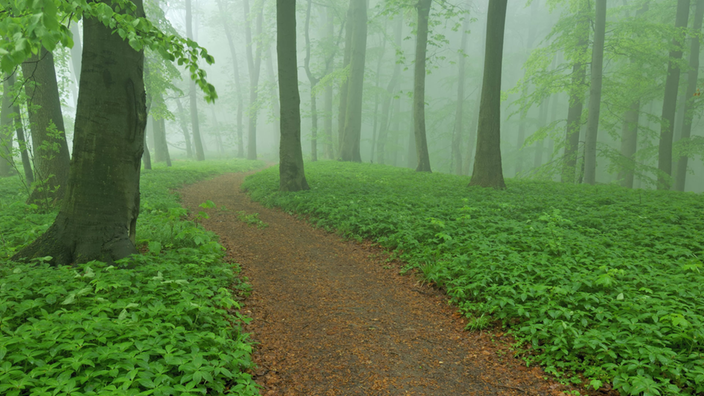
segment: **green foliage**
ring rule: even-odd
[[[582,372],[595,389],[610,381],[623,394],[701,394],[704,390],[704,266],[701,259],[704,255],[704,205],[699,195],[662,191],[636,191],[613,186],[564,185],[550,182],[508,181],[507,191],[467,187],[468,178],[450,175],[417,173],[409,170],[376,165],[330,162],[306,163],[306,175],[312,190],[294,193],[278,192],[278,173],[275,167],[249,177],[244,186],[255,200],[306,216],[312,223],[348,236],[369,238],[390,249],[411,268],[419,268],[427,279],[445,288],[455,304],[470,318],[471,329],[485,328],[487,316],[511,329],[527,362],[537,361],[549,372],[577,380],[572,373]]]
[[[50,267],[43,259],[27,264],[9,262],[4,258],[35,237],[52,222],[54,214],[36,214],[36,208],[21,203],[26,196],[18,194],[19,182],[15,179],[0,179],[0,225],[3,230],[3,258],[0,262],[0,394],[11,396],[26,395],[93,395],[258,394],[257,386],[246,371],[254,366],[251,360],[251,343],[241,331],[241,324],[250,320],[237,312],[239,305],[232,290],[248,291],[248,286],[235,277],[238,269],[222,261],[223,250],[212,233],[183,218],[186,214],[169,190],[216,173],[249,170],[262,165],[258,162],[239,160],[204,163],[176,162],[172,168],[152,170],[142,175],[142,210],[138,231],[141,245],[148,249],[149,254],[128,258],[111,267],[98,261],[75,266]]]
[[[259,228],[264,228],[268,227],[268,224],[259,219],[259,214],[257,213],[248,214],[244,211],[237,212],[239,220],[253,226],[257,226]]]

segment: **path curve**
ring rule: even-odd
[[[244,329],[259,343],[253,356],[259,367],[254,374],[265,395],[561,395],[562,385],[544,380],[544,373],[538,368],[526,368],[522,361],[513,358],[499,332],[470,333],[463,330],[466,322],[447,303],[446,297],[429,286],[420,284],[414,276],[399,276],[397,267],[384,261],[381,250],[366,243],[359,244],[313,227],[278,209],[268,209],[252,201],[239,188],[248,172],[221,176],[183,188],[181,194],[183,204],[197,214],[199,204],[212,199],[217,209],[208,210],[211,219],[203,221],[204,226],[219,235],[229,257],[240,264],[253,289],[242,310],[254,320]],[[240,210],[249,214],[258,213],[267,228],[258,228],[238,220]]]

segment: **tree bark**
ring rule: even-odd
[[[669,55],[670,60],[668,64],[668,69],[663,102],[661,128],[659,143],[658,168],[659,172],[658,177],[657,190],[665,190],[670,188],[672,184],[671,173],[672,175],[672,156],[673,134],[678,90],[680,74],[680,70],[677,64],[682,57],[682,50],[683,44],[677,36],[673,41],[673,49]],[[675,24],[676,29],[682,29],[686,28],[688,20],[690,4],[690,0],[678,0]]]
[[[586,73],[586,65],[584,61],[585,56],[588,50],[590,23],[589,10],[589,3],[583,0],[575,32],[577,36],[577,43],[572,71],[571,82],[569,90],[569,105],[566,123],[565,140],[565,146],[563,158],[563,167],[561,177],[561,182],[566,183],[576,183],[576,168],[582,119]]]
[[[466,49],[470,18],[466,15],[462,26],[460,47],[458,53],[458,70],[457,97],[451,153],[451,172],[454,167],[454,173],[458,175],[462,174],[462,154],[461,152],[464,114],[465,88]]]
[[[333,134],[333,84],[327,84],[325,88],[324,99],[324,119],[323,123],[325,138],[325,153],[327,159],[334,159],[335,156],[334,151],[335,144]],[[327,7],[326,14],[326,20],[325,33],[328,37],[332,37],[334,33],[334,17],[332,7]],[[330,73],[333,68],[332,62],[326,73]]]
[[[237,99],[237,129],[236,133],[237,149],[237,158],[244,158],[243,131],[243,124],[242,120],[243,116],[243,108],[242,85],[240,76],[238,59],[232,34],[227,19],[227,14],[222,0],[216,0],[219,11],[221,15],[221,19],[223,27],[228,43],[229,50],[232,58],[233,74],[235,82],[235,87]]]
[[[587,129],[585,138],[584,183],[593,185],[596,181],[596,149],[598,133],[602,89],[603,59],[605,35],[606,13],[606,0],[595,0],[596,8],[594,41],[592,51],[591,76],[589,104],[589,110],[587,124]]]
[[[189,87],[189,93],[190,111],[193,137],[195,148],[195,152],[197,161],[205,161],[204,150],[199,128],[199,120],[197,104],[196,86],[195,82],[191,79]],[[185,0],[186,12],[186,22],[187,38],[194,40],[192,28],[192,11],[191,0]]]
[[[375,76],[375,86],[377,89],[374,96],[374,107],[373,132],[371,144],[370,162],[373,163],[375,156],[375,150],[377,146],[377,133],[379,129],[379,100],[380,80],[381,70],[386,49],[387,38],[386,36],[388,24],[388,20],[386,20],[384,24],[382,42],[382,46],[377,65]]]
[[[142,158],[145,171],[146,170],[152,170],[151,155],[148,146],[146,136],[146,132],[145,134],[144,145],[144,149]]]
[[[34,155],[35,175],[44,184],[39,188],[35,188],[30,195],[29,201],[57,202],[63,198],[68,180],[70,158],[66,138],[53,58],[52,54],[42,47],[40,53],[32,57],[22,65],[24,77],[28,80],[25,84],[29,104],[28,109]]]
[[[347,109],[349,78],[349,70],[348,75],[341,84],[340,91],[340,99],[338,113],[338,159],[342,159],[342,154],[343,140],[345,125]],[[354,0],[350,0],[350,4],[346,16],[345,41],[345,51],[343,57],[343,61],[342,68],[345,69],[350,66],[352,55],[352,47],[354,24],[353,22],[354,18],[353,12],[354,8]]]
[[[10,114],[7,115],[12,118],[10,120],[12,124],[11,128],[15,130],[20,151],[26,185],[31,186],[34,181],[34,176],[29,154],[29,149],[25,135],[21,118],[20,107],[17,101],[13,104],[11,99],[8,103]],[[5,76],[4,86],[3,107],[3,111],[5,111],[5,95],[9,94],[14,86],[16,81],[14,73]],[[0,122],[0,124],[4,124],[4,122]]]
[[[68,264],[98,260],[110,263],[138,252],[134,245],[137,216],[139,211],[139,190],[140,162],[143,151],[146,116],[146,101],[143,77],[143,52],[133,50],[130,45],[95,18],[85,18],[83,24],[85,37],[82,64],[80,92],[75,126],[73,156],[66,193],[56,220],[42,236],[14,256],[13,260],[50,256],[52,264]],[[141,0],[135,0],[136,15],[144,16]]]
[[[167,166],[171,166],[171,161],[166,138],[165,123],[163,119],[157,119],[150,116],[152,119],[151,126],[152,124],[152,132],[154,136],[154,141],[155,145],[154,149],[155,153],[155,162],[166,162]],[[160,94],[159,96],[155,98],[156,101],[163,102],[163,99]]]
[[[306,53],[304,61],[304,68],[310,84],[311,116],[311,161],[317,161],[317,139],[318,126],[317,103],[315,88],[320,80],[312,74],[310,67],[311,51],[310,34],[309,36],[312,0],[308,0],[307,4],[304,34],[306,45]]]
[[[360,145],[361,137],[362,105],[367,33],[367,13],[366,0],[350,0],[351,19],[349,25],[352,30],[352,35],[349,82],[347,92],[347,108],[345,114],[345,121],[341,144],[340,154],[343,161],[361,162]]]
[[[0,177],[10,177],[13,173],[14,165],[12,149],[13,141],[13,131],[12,102],[14,98],[12,96],[12,89],[14,82],[11,75],[5,75],[3,81],[2,107],[0,109]]]
[[[426,65],[426,57],[429,13],[431,8],[432,0],[419,0],[417,7],[418,13],[414,78],[414,93],[413,97],[414,107],[414,132],[415,136],[418,161],[416,171],[431,172],[430,162],[427,143],[425,119],[425,87]]]
[[[501,121],[500,114],[502,57],[507,0],[490,0],[487,18],[486,49],[477,141],[477,146],[473,172],[469,185],[472,186],[491,187],[504,190],[505,184],[502,171],[500,144],[500,127]]]
[[[684,104],[685,118],[682,127],[681,139],[689,139],[691,135],[692,124],[694,113],[695,101],[693,100],[697,85],[699,64],[700,46],[700,42],[697,35],[691,38],[690,50],[688,82],[686,94],[687,101]],[[678,168],[674,188],[677,192],[685,190],[688,161],[688,156],[680,156],[677,166]],[[704,15],[704,0],[696,0],[695,16],[694,18],[693,31],[699,33],[702,29],[702,22]]]
[[[396,59],[392,76],[386,88],[387,95],[382,104],[382,111],[380,123],[379,138],[377,144],[377,163],[381,164],[385,164],[386,148],[386,143],[388,139],[388,134],[390,126],[390,113],[392,101],[397,90],[400,81],[401,67],[400,59]],[[400,49],[402,44],[403,16],[401,15],[397,17],[397,24],[395,28],[395,48]]]
[[[251,20],[252,20],[250,11],[249,0],[244,0],[245,22],[245,34],[247,43],[246,50],[248,68],[250,79],[249,105],[248,116],[249,120],[248,127],[247,159],[253,160],[257,160],[257,148],[256,144],[257,128],[257,119],[258,111],[257,107],[258,93],[258,86],[261,66],[262,50],[261,43],[257,44],[254,54],[252,48],[254,44],[252,35]],[[262,30],[263,9],[259,9],[256,20],[257,37],[261,36]]]
[[[270,92],[272,107],[274,118],[274,137],[275,147],[278,147],[280,144],[280,107],[279,99],[277,90],[278,85],[276,76],[274,72],[273,63],[273,52],[272,54],[269,47],[269,55],[267,58],[267,67],[270,78],[273,84],[270,85],[271,89]]]
[[[295,0],[277,0],[277,48],[279,83],[279,91],[281,111],[280,120],[281,127],[280,162],[279,170],[281,191],[297,191],[309,189],[305,176],[301,144],[300,109],[300,96],[298,87],[296,41],[296,11]]]

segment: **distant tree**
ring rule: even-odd
[[[189,87],[189,96],[192,131],[195,148],[196,159],[199,161],[205,160],[204,150],[199,127],[199,121],[197,104],[196,85],[195,81],[191,79]],[[193,41],[192,23],[193,25],[192,16],[192,7],[191,0],[185,0],[186,14],[186,24],[187,38]]]
[[[248,117],[249,115],[248,130],[247,159],[253,160],[257,159],[257,148],[256,144],[257,128],[257,119],[258,111],[257,107],[259,79],[261,67],[262,53],[262,47],[261,42],[256,43],[256,49],[252,50],[255,43],[251,25],[254,21],[250,8],[249,0],[244,0],[245,30],[246,42],[246,55],[249,74],[250,88]],[[256,36],[260,38],[262,31],[263,10],[261,7],[256,14]]]
[[[350,64],[349,77],[347,87],[347,94],[343,133],[340,140],[340,156],[343,161],[361,162],[360,143],[361,139],[362,105],[367,35],[367,9],[366,0],[350,0],[350,5],[348,29],[351,29]]]
[[[680,138],[682,142],[686,142],[690,138],[694,113],[696,88],[698,77],[700,49],[700,42],[698,34],[691,37],[688,80],[686,95],[687,100],[684,104],[685,117]],[[684,191],[686,179],[688,163],[688,155],[683,155],[679,157],[674,189],[678,191]],[[699,33],[702,31],[702,22],[704,15],[704,0],[696,0],[695,14],[693,24],[693,33]]]
[[[13,146],[13,134],[12,129],[13,124],[11,115],[12,111],[12,102],[14,98],[12,96],[12,90],[11,75],[4,75],[3,84],[2,106],[0,109],[0,177],[7,177],[12,175],[14,166],[12,144]]]
[[[425,87],[426,65],[426,56],[428,37],[428,25],[429,15],[432,4],[432,0],[419,0],[416,6],[418,15],[417,26],[415,63],[414,76],[414,93],[413,97],[414,109],[414,133],[415,137],[418,162],[416,171],[431,172],[426,133],[425,116]]]
[[[451,150],[451,165],[455,168],[450,170],[458,175],[462,174],[462,140],[465,96],[464,89],[465,91],[466,59],[467,55],[466,53],[469,24],[470,18],[466,16],[463,22],[461,33],[461,38],[460,47],[458,53],[458,70],[457,93],[455,116],[453,132],[453,138]]]
[[[295,0],[277,0],[277,48],[279,83],[279,92],[281,111],[280,121],[281,125],[280,163],[279,167],[281,191],[297,191],[309,189],[305,176],[301,144],[300,109],[300,98],[298,86],[296,40],[296,11]]]
[[[400,84],[401,68],[401,59],[396,59],[392,76],[387,85],[386,90],[386,95],[383,100],[382,104],[381,117],[379,131],[379,137],[377,141],[376,162],[381,164],[385,164],[386,149],[386,145],[388,137],[388,132],[390,128],[390,116],[391,104]],[[399,14],[394,32],[395,41],[394,45],[397,53],[400,50],[403,37],[403,16]]]
[[[32,190],[28,201],[57,202],[63,198],[68,180],[70,160],[64,125],[53,57],[52,53],[42,48],[39,53],[23,63],[22,67],[28,101],[29,116],[36,178],[42,184]]]
[[[486,48],[480,109],[476,153],[473,172],[469,185],[473,186],[490,187],[501,189],[505,188],[505,184],[502,171],[500,143],[500,129],[501,121],[500,112],[503,47],[507,0],[490,0],[487,17]]]
[[[596,151],[602,91],[602,83],[604,51],[606,16],[606,0],[595,0],[596,8],[596,12],[594,32],[594,41],[592,49],[591,76],[589,103],[589,109],[585,142],[584,177],[584,183],[589,184],[595,184],[596,172]]]
[[[663,102],[661,127],[659,144],[658,167],[659,172],[658,177],[657,189],[662,190],[671,188],[673,135],[680,74],[680,68],[678,63],[682,56],[682,48],[684,45],[682,31],[686,28],[688,20],[690,4],[690,0],[678,0],[675,23],[675,28],[681,31],[674,39],[670,53]]]

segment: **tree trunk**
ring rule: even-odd
[[[640,100],[635,100],[624,114],[620,150],[622,156],[628,160],[628,166],[620,171],[618,177],[621,181],[621,186],[628,188],[633,188],[634,177],[635,155],[637,148],[638,129],[640,108]]]
[[[375,76],[375,86],[378,90],[375,90],[374,101],[373,135],[372,135],[370,159],[370,162],[373,163],[375,156],[375,152],[377,145],[377,134],[379,131],[379,100],[380,80],[381,68],[382,68],[384,56],[386,51],[388,20],[385,20],[384,24],[382,42],[382,46],[377,65]]]
[[[334,159],[335,156],[334,151],[335,144],[333,136],[333,84],[327,84],[325,88],[324,99],[324,117],[325,151],[327,159]],[[334,34],[334,16],[332,7],[326,7],[326,18],[325,35],[331,38]],[[326,74],[331,72],[333,68],[332,62],[326,73]]]
[[[13,260],[50,256],[52,264],[69,264],[98,260],[110,263],[138,252],[134,245],[137,216],[139,211],[139,191],[140,163],[143,150],[146,118],[146,102],[143,77],[143,52],[134,51],[129,44],[95,18],[84,18],[84,48],[82,61],[81,82],[75,127],[73,155],[65,197],[55,222],[42,236],[14,256]],[[141,0],[135,0],[136,14],[140,17],[144,15]]]
[[[144,150],[142,158],[145,171],[146,170],[152,170],[151,156],[147,142],[146,136],[146,132],[145,134],[144,143]]]
[[[270,85],[271,88],[270,93],[273,109],[272,109],[274,117],[274,146],[277,147],[280,145],[280,106],[277,88],[278,85],[276,76],[274,72],[273,63],[273,54],[270,50],[271,46],[269,49],[269,55],[267,58],[267,67],[269,74],[269,76],[273,84]]]
[[[362,106],[363,88],[365,64],[367,32],[367,15],[366,0],[350,0],[351,19],[349,25],[352,30],[352,36],[350,66],[350,73],[347,96],[347,109],[345,113],[345,121],[341,144],[340,154],[343,161],[361,162],[360,145],[361,138]]]
[[[473,186],[490,187],[501,189],[505,188],[502,170],[500,143],[500,129],[501,119],[500,114],[502,58],[507,0],[490,0],[487,18],[486,48],[481,99],[481,105],[478,124],[477,146],[473,172],[469,185]]]
[[[14,84],[13,74],[4,75],[3,84],[2,106],[0,109],[0,177],[10,177],[13,173],[14,165],[12,149],[13,141],[13,118],[12,114],[13,110],[12,105],[13,98],[12,93],[12,88]]]
[[[465,93],[464,92],[465,87],[466,49],[470,18],[465,16],[461,32],[461,41],[458,53],[458,70],[457,97],[451,153],[451,167],[450,171],[454,171],[455,174],[460,175],[462,171],[462,155],[461,151],[462,141]]]
[[[576,54],[573,56],[574,62],[572,70],[571,83],[569,90],[569,104],[566,125],[565,148],[563,158],[563,168],[561,176],[561,182],[566,183],[575,183],[576,179],[576,168],[583,109],[584,95],[586,76],[586,65],[582,60],[588,50],[590,23],[589,3],[583,0],[579,13],[580,19],[576,27],[575,32],[577,36]]]
[[[248,68],[250,79],[249,105],[248,116],[249,116],[248,129],[247,159],[253,160],[257,160],[257,148],[256,144],[257,126],[257,117],[258,111],[257,107],[258,91],[258,86],[262,54],[262,46],[258,43],[254,55],[252,48],[254,44],[252,34],[249,0],[244,0],[245,21],[246,51]],[[257,15],[257,29],[256,33],[258,37],[262,34],[262,23],[263,9],[260,9]]]
[[[154,137],[155,162],[166,162],[167,166],[171,166],[170,157],[166,138],[165,123],[163,119],[155,119],[150,114],[152,130]],[[153,99],[163,105],[163,98],[160,94]]]
[[[16,131],[17,139],[20,151],[25,179],[27,186],[31,186],[34,181],[34,176],[29,154],[29,149],[25,135],[21,117],[19,104],[16,101],[13,105],[11,101],[9,103],[11,107],[9,108],[12,125],[11,127]],[[6,106],[4,103],[5,95],[9,94],[15,84],[15,73],[6,75],[4,84],[3,109],[4,112]],[[4,124],[2,121],[0,124]]]
[[[310,67],[311,50],[310,35],[309,36],[312,0],[308,0],[307,4],[304,34],[306,45],[306,53],[304,61],[304,68],[310,84],[311,116],[311,161],[317,161],[317,138],[318,126],[317,103],[315,88],[319,81],[312,73]]]
[[[196,86],[195,82],[191,79],[189,87],[189,92],[190,110],[193,138],[194,140],[196,157],[197,161],[205,161],[204,150],[199,128],[199,120],[197,104]],[[194,40],[192,28],[192,11],[191,0],[185,0],[186,12],[186,22],[187,38]]]
[[[677,64],[682,57],[682,50],[683,44],[677,36],[673,41],[674,50],[670,51],[667,75],[663,102],[661,128],[659,143],[658,168],[659,172],[658,177],[657,190],[663,190],[669,189],[672,183],[672,154],[673,134],[678,90],[680,74],[680,70]],[[690,0],[678,0],[675,27],[677,30],[686,28],[688,20],[690,4]]]
[[[179,115],[176,117],[181,128],[184,137],[186,148],[188,158],[193,158],[193,154],[192,150],[191,139],[186,122],[185,123],[184,116],[185,112],[180,99],[177,97],[176,102],[177,106]]]
[[[599,122],[602,87],[603,63],[604,44],[605,38],[606,10],[606,0],[595,0],[596,9],[594,41],[592,51],[591,76],[588,119],[585,140],[584,179],[584,183],[593,185],[596,181],[596,150]]]
[[[342,83],[340,89],[340,98],[338,114],[338,159],[342,159],[342,154],[343,140],[345,125],[347,109],[349,78],[350,71]],[[346,16],[345,41],[345,51],[343,57],[342,69],[349,68],[352,56],[352,46],[354,25],[353,21],[354,17],[353,13],[355,0],[350,0],[350,4]]]
[[[52,54],[42,47],[38,56],[33,56],[21,66],[26,80],[25,85],[29,103],[28,110],[32,134],[32,144],[34,152],[35,174],[37,179],[43,183],[32,191],[29,200],[56,203],[63,198],[68,180],[70,159],[67,145],[53,58]]]
[[[550,108],[552,100],[552,94],[541,103],[539,110],[539,128],[545,128],[548,124],[548,112]],[[540,138],[536,143],[533,167],[535,169],[539,168],[543,162],[544,138]]]
[[[431,172],[430,162],[427,143],[425,119],[425,96],[426,56],[428,32],[428,21],[432,0],[419,0],[417,7],[418,17],[414,77],[414,93],[413,97],[414,107],[414,132],[415,136],[418,161],[416,171]]]
[[[417,150],[416,146],[415,129],[415,124],[411,121],[409,127],[408,139],[407,162],[407,167],[411,169],[417,168],[418,164]],[[411,113],[413,108],[411,104]]]
[[[242,85],[239,70],[239,64],[234,42],[227,18],[227,13],[224,7],[222,0],[216,0],[219,11],[221,15],[221,19],[232,59],[233,70],[233,74],[235,82],[235,87],[237,98],[237,129],[236,133],[237,149],[237,158],[244,158],[243,132],[243,124],[242,120],[243,116],[243,108]]]
[[[279,170],[281,191],[297,191],[309,189],[305,176],[301,144],[300,109],[300,98],[298,86],[296,42],[296,11],[295,0],[277,0],[277,49],[279,84],[279,92],[281,111],[280,120],[281,128],[280,161]]]
[[[393,74],[386,88],[387,95],[382,104],[382,111],[380,123],[379,136],[377,144],[377,163],[381,164],[385,164],[386,148],[386,142],[388,138],[388,133],[390,126],[389,114],[391,109],[391,104],[398,87],[400,79],[401,67],[400,59],[396,59]],[[401,15],[397,17],[398,21],[395,30],[395,48],[400,49],[402,44],[403,34],[402,36],[403,20],[403,16]]]
[[[685,118],[682,126],[681,139],[685,140],[690,138],[694,113],[695,101],[693,100],[697,85],[699,64],[700,46],[700,42],[697,35],[691,38],[689,64],[690,68],[688,76],[688,84],[686,94],[687,101],[684,104]],[[678,168],[674,188],[676,191],[685,191],[686,177],[688,162],[688,156],[680,156],[677,166]],[[704,0],[696,0],[696,4],[693,31],[699,33],[702,29],[702,21],[704,14]]]
[[[394,98],[392,109],[392,118],[394,126],[392,130],[394,131],[394,148],[392,156],[392,165],[397,166],[398,162],[399,146],[400,148],[399,140],[401,135],[400,128],[400,120],[401,122],[400,109],[401,100],[399,96],[399,98]]]

